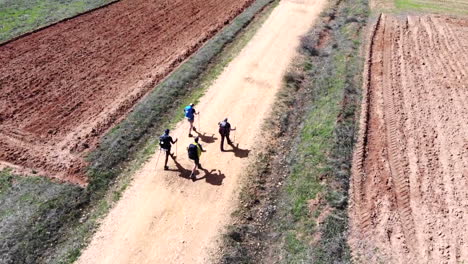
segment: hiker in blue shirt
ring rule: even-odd
[[[198,114],[194,108],[194,104],[193,103],[186,107],[185,107],[184,111],[186,119],[187,119],[190,124],[189,135],[189,137],[192,137],[191,130],[192,132],[192,128],[196,133],[196,129],[193,125],[196,113],[197,114]]]

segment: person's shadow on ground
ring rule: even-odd
[[[195,132],[201,140],[203,142],[209,144],[209,143],[213,143],[219,138],[215,137],[215,134],[210,135],[212,136],[207,136],[206,133],[201,133],[197,131],[195,131]]]
[[[176,159],[176,157],[174,157],[172,158],[176,166],[176,169],[169,169],[169,171],[172,171],[179,172],[179,174],[178,176],[186,179],[190,179],[191,170],[184,168]]]
[[[197,169],[204,172],[204,176],[200,178],[196,178],[194,181],[205,179],[207,183],[209,183],[213,185],[222,185],[222,180],[227,177],[219,170],[218,170],[217,174],[215,169],[208,171],[208,170],[204,168],[202,169]],[[169,169],[169,171],[172,171],[179,172],[178,176],[186,179],[190,179],[191,171],[192,170],[184,168],[173,156],[173,160],[176,166],[176,169]],[[199,173],[197,170],[195,174],[196,177]]]
[[[232,144],[228,144],[233,148],[229,150],[226,150],[225,148],[224,152],[233,152],[235,156],[235,157],[244,158],[248,157],[250,150],[246,149],[243,149],[239,148],[239,144],[236,145]]]
[[[203,177],[199,178],[198,178],[194,181],[198,181],[204,179],[205,179],[206,182],[213,185],[222,185],[223,179],[227,177],[219,170],[218,169],[216,173],[216,169],[211,169],[213,170],[209,171],[206,169],[200,169],[205,173]]]

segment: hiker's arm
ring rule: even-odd
[[[200,143],[199,145],[202,152],[206,152],[205,151],[201,145]]]
[[[230,128],[231,131],[235,131],[237,129],[235,128]]]
[[[179,139],[174,140],[176,141],[172,140],[172,144],[175,144],[178,140]]]

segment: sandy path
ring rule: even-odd
[[[175,170],[174,162],[170,161],[169,165],[174,171],[161,171],[162,163],[161,159],[155,171],[157,155],[151,158],[135,176],[133,184],[124,194],[122,198],[104,221],[87,249],[77,263],[207,263],[211,250],[215,249],[221,229],[229,220],[230,213],[236,202],[239,179],[249,161],[249,151],[253,148],[262,123],[272,106],[275,94],[281,86],[283,74],[294,55],[300,38],[312,24],[324,6],[325,0],[284,0],[277,7],[251,41],[222,74],[196,107],[201,113],[201,130],[206,133],[203,145],[207,151],[202,155],[201,162],[207,170],[212,172],[207,175],[201,170],[197,177],[204,179],[195,182],[185,179],[192,164],[188,161],[185,148],[191,141],[187,136],[188,127],[184,121],[171,134],[179,138],[178,153],[179,170]],[[217,123],[228,115],[233,125],[238,128],[236,139],[240,143],[239,150],[223,153],[219,152],[219,137],[217,133]]]
[[[374,33],[366,72],[368,83],[366,97],[364,101],[360,137],[353,166],[350,215],[351,221],[350,244],[358,263],[462,263],[468,261],[468,140],[468,108],[466,103],[468,98],[468,45],[468,21],[440,16],[410,16],[405,19],[383,15]]]

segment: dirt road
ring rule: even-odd
[[[272,107],[275,94],[281,86],[283,74],[294,55],[300,37],[312,24],[324,6],[325,0],[307,0],[297,1],[283,0],[236,59],[232,61],[212,87],[211,86],[196,108],[201,114],[202,143],[207,152],[202,155],[201,162],[207,171],[201,171],[197,176],[200,180],[193,182],[186,178],[190,173],[192,163],[188,160],[185,148],[191,141],[187,136],[188,124],[181,122],[171,134],[179,138],[177,166],[170,160],[169,165],[172,171],[163,171],[161,160],[155,169],[157,154],[135,175],[134,182],[105,220],[87,249],[77,263],[208,263],[211,252],[216,249],[219,236],[223,227],[230,219],[230,213],[237,200],[239,179],[248,163],[263,121]],[[226,153],[219,152],[219,136],[217,132],[217,123],[225,117],[229,117],[233,126],[237,128],[236,140],[239,144],[239,149],[233,150],[229,147]]]
[[[118,120],[122,118],[132,106],[156,84],[253,1],[251,0],[157,0],[153,1],[139,0],[124,0],[47,28],[0,46],[0,161],[8,162],[73,182],[82,182],[86,180],[79,170],[85,165],[82,157],[96,145],[101,135]]]
[[[360,135],[353,166],[350,215],[351,221],[350,244],[358,263],[463,263],[468,261],[468,104],[468,20],[436,16],[411,16],[401,19],[384,14],[373,33],[365,75],[366,81]]]

